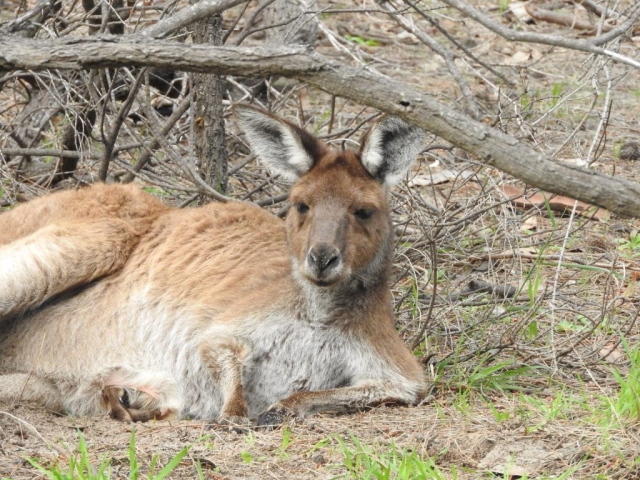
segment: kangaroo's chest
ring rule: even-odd
[[[297,391],[320,390],[349,385],[354,377],[354,366],[361,356],[359,347],[338,329],[320,325],[303,324],[291,321],[264,326],[255,331],[247,341],[250,346],[251,355],[245,369],[243,381],[250,416],[255,416],[277,401]]]

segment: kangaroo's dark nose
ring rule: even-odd
[[[339,267],[341,260],[341,255],[338,249],[329,245],[316,245],[311,248],[308,253],[307,260],[308,265],[314,272],[319,277],[328,275],[333,270]]]

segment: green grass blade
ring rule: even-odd
[[[190,448],[186,447],[173,457],[169,462],[152,480],[161,480],[168,476],[178,465],[187,454]]]

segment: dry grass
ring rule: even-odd
[[[513,395],[493,395],[489,396],[440,394],[428,405],[412,408],[380,408],[356,415],[316,417],[275,432],[242,432],[192,421],[148,423],[134,426],[116,423],[107,418],[75,419],[55,416],[39,409],[22,406],[11,409],[12,414],[38,427],[39,434],[50,442],[55,442],[70,453],[65,455],[44,446],[41,438],[5,418],[0,418],[3,456],[0,465],[0,475],[15,479],[34,478],[35,471],[24,459],[28,457],[51,467],[56,461],[66,467],[78,444],[76,428],[85,436],[93,465],[97,467],[105,457],[111,459],[111,478],[128,478],[130,471],[129,449],[131,432],[135,427],[136,452],[141,474],[147,475],[154,456],[158,457],[157,464],[161,466],[186,446],[191,446],[189,452],[170,478],[197,478],[196,463],[200,462],[206,478],[365,478],[345,467],[345,451],[338,440],[342,440],[354,451],[353,437],[366,444],[382,459],[394,444],[398,449],[409,448],[422,458],[432,457],[445,478],[453,478],[453,471],[460,478],[492,478],[490,473],[508,470],[524,472],[531,478],[551,478],[564,472],[573,471],[571,478],[634,478],[637,454],[637,430],[633,425],[605,424],[597,404],[589,404],[603,392],[591,392],[587,385],[578,391],[559,387],[534,396],[536,404],[528,397]],[[557,412],[551,415],[547,409],[557,405]]]

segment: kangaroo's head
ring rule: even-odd
[[[296,276],[320,287],[329,288],[338,285],[350,284],[354,281],[365,286],[385,281],[393,247],[393,236],[388,199],[388,189],[401,180],[410,167],[422,146],[425,132],[394,117],[385,117],[366,134],[359,151],[334,151],[316,137],[286,121],[261,110],[246,106],[237,106],[235,111],[252,149],[273,171],[294,182],[290,194],[291,207],[286,220],[288,239]]]

